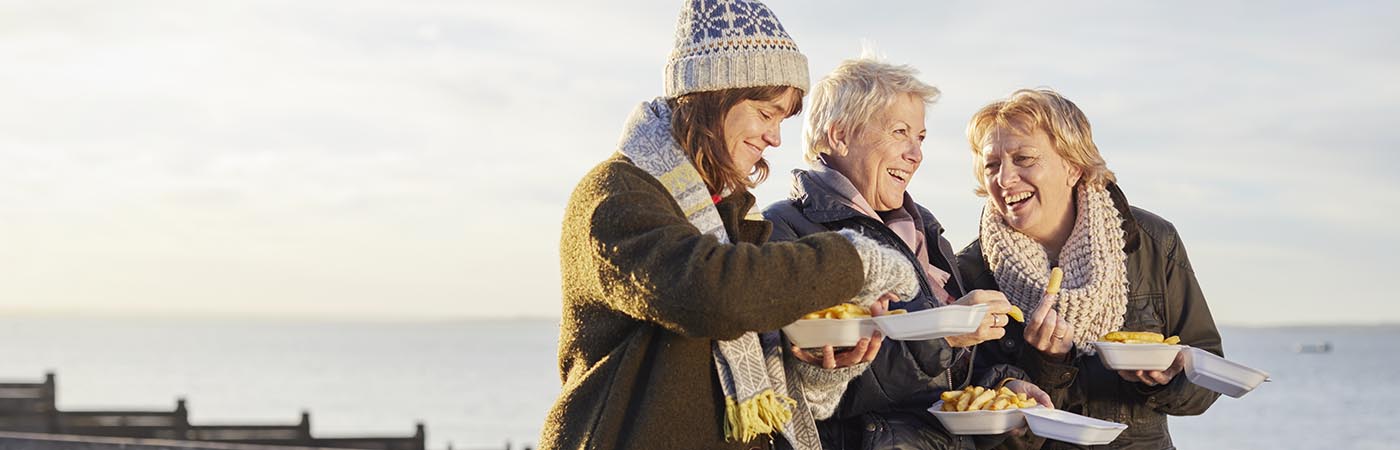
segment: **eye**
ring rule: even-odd
[[[760,109],[759,112],[761,119],[765,121],[768,121],[772,119],[772,115],[768,112],[764,110]]]
[[[926,134],[920,134],[918,137],[919,142],[923,142],[926,138]]]
[[[1018,155],[1013,158],[1013,163],[1019,166],[1025,167],[1034,164],[1036,160],[1035,156],[1023,155]]]

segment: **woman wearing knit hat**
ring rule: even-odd
[[[978,238],[958,255],[963,279],[974,288],[1002,290],[1011,302],[1032,313],[1024,327],[1012,323],[1001,340],[980,345],[978,358],[1017,363],[1031,373],[1032,380],[1048,391],[1056,405],[1071,412],[1130,425],[1107,449],[1172,449],[1165,415],[1195,415],[1203,413],[1219,395],[1189,382],[1181,373],[1181,356],[1164,371],[1115,371],[1105,368],[1089,343],[1112,331],[1149,331],[1180,336],[1181,343],[1222,355],[1220,338],[1178,233],[1171,223],[1143,209],[1130,206],[1092,140],[1090,124],[1080,108],[1053,90],[1020,90],[977,111],[967,128],[980,195],[987,197]],[[1007,442],[1011,448],[1076,448],[1070,444],[1027,437]],[[1043,296],[1052,266],[1063,269],[1063,286],[1058,294]]]
[[[922,143],[925,135],[925,109],[941,95],[938,89],[919,80],[913,67],[890,64],[867,57],[842,62],[814,86],[804,134],[805,157],[811,168],[793,170],[791,197],[765,208],[764,217],[774,223],[773,240],[794,240],[803,236],[834,230],[855,230],[904,251],[905,263],[921,275],[919,294],[909,301],[890,306],[915,311],[951,304],[988,304],[988,312],[979,328],[970,334],[924,341],[892,341],[885,344],[869,369],[850,384],[838,409],[818,425],[825,449],[973,449],[977,443],[968,436],[952,436],[926,410],[941,392],[970,383],[989,387],[1011,377],[1006,387],[1035,396],[1043,404],[1050,404],[1048,395],[1025,379],[1023,371],[1003,363],[973,371],[970,346],[1002,337],[1011,307],[1001,292],[964,289],[950,243],[942,237],[943,228],[929,210],[914,202],[906,188],[923,161]]]
[[[807,392],[839,391],[877,355],[881,338],[876,336],[839,355],[829,351],[821,367],[785,357],[777,329],[805,315],[846,301],[881,308],[881,301],[909,299],[918,289],[917,277],[898,252],[856,233],[825,233],[786,243],[765,243],[772,225],[744,219],[755,198],[746,191],[767,174],[763,151],[780,143],[779,123],[798,112],[808,83],[806,60],[771,11],[759,2],[743,0],[687,1],[678,22],[677,45],[666,67],[665,97],[641,104],[625,124],[619,151],[589,172],[574,190],[564,216],[560,250],[563,303],[559,356],[562,392],[548,415],[540,443],[541,449],[707,449],[787,447],[803,450],[820,449],[812,410],[830,410],[830,405],[809,405]],[[840,393],[812,395],[816,399],[840,398]]]

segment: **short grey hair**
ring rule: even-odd
[[[809,164],[818,160],[822,154],[832,154],[834,150],[827,139],[831,130],[844,130],[848,136],[853,136],[879,113],[906,95],[912,95],[922,99],[926,106],[935,102],[941,94],[938,89],[917,79],[918,71],[910,66],[889,64],[869,55],[844,61],[813,86],[804,129],[804,158]]]

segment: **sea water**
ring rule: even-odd
[[[197,424],[296,423],[302,410],[310,411],[313,433],[319,436],[410,435],[416,422],[426,423],[429,448],[497,448],[536,443],[546,412],[559,392],[557,361],[558,321],[549,319],[403,323],[367,323],[288,321],[59,318],[0,318],[0,380],[40,381],[45,371],[57,372],[59,409],[173,409],[176,397],[187,398],[191,421]],[[1204,415],[1171,418],[1170,425],[1176,446],[1185,449],[1400,449],[1400,327],[1225,328],[1221,329],[1228,358],[1269,372],[1274,380],[1239,399],[1222,396]],[[1330,343],[1330,353],[1299,353],[1299,345]]]

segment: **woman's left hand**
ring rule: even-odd
[[[1045,406],[1054,410],[1055,407],[1049,395],[1036,385],[1028,381],[1016,379],[1007,382],[1004,386],[1016,393],[1023,393],[1037,401],[1037,404]]]
[[[1055,408],[1053,403],[1048,394],[1034,384],[1027,381],[1017,379],[1008,381],[1003,386],[1016,393],[1023,393],[1036,400],[1037,404],[1053,409]],[[1011,434],[1018,437],[1024,435],[1027,430],[1027,426],[1022,426],[1012,430]]]
[[[853,347],[845,351],[835,352],[832,346],[828,345],[823,347],[820,355],[808,352],[794,345],[791,350],[796,358],[809,364],[820,366],[826,369],[834,369],[873,361],[878,354],[884,337],[879,330],[875,330],[872,336],[868,338],[863,338]],[[894,294],[887,293],[870,306],[872,316],[880,316],[887,313],[889,300],[897,298]]]
[[[1179,352],[1171,364],[1166,370],[1158,371],[1136,370],[1121,370],[1117,371],[1120,377],[1129,382],[1137,382],[1152,386],[1164,385],[1171,382],[1173,378],[1183,370],[1184,358],[1184,352]]]
[[[1027,319],[1024,335],[1024,339],[1033,347],[1045,355],[1056,360],[1063,360],[1067,358],[1069,351],[1072,347],[1075,328],[1058,314],[1052,307],[1058,297],[1054,294],[1046,294],[1043,298],[1040,305]]]

